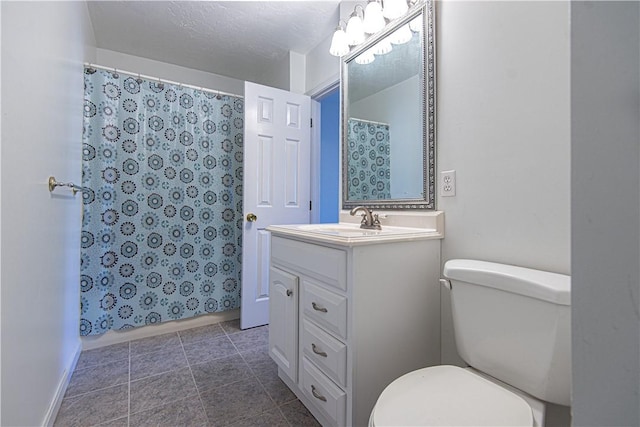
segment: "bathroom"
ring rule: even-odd
[[[437,172],[454,169],[457,174],[457,197],[437,197],[436,207],[445,214],[445,237],[441,243],[442,262],[454,258],[482,259],[572,275],[573,425],[638,425],[638,293],[640,157],[638,151],[639,8],[637,3],[499,2],[438,1],[436,5],[437,123]],[[78,293],[80,204],[72,199],[49,196],[45,182],[52,173],[62,180],[80,181],[82,90],[82,63],[89,62],[117,67],[123,55],[97,48],[86,2],[2,2],[2,164],[2,246],[1,337],[2,425],[42,425],[51,420],[47,417],[58,387],[78,347]],[[290,62],[307,61],[302,93],[311,91],[324,80],[313,72],[337,74],[340,61],[329,56],[293,55]],[[121,68],[202,86],[198,70],[179,71],[194,78],[191,82],[175,78],[176,67],[149,62],[143,58],[128,58],[135,67]],[[446,311],[448,302],[443,292],[442,363],[459,364]],[[319,51],[328,51],[329,33]]]

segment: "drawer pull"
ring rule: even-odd
[[[320,306],[314,302],[312,302],[312,306],[314,310],[319,311],[325,313],[328,311],[326,308]]]
[[[312,350],[314,353],[323,357],[327,357],[327,353],[322,351],[318,350],[316,345],[314,344],[316,343],[312,343]]]
[[[293,293],[294,292],[290,289],[287,289],[286,294],[287,296],[291,296]]]
[[[313,396],[319,400],[326,402],[327,401],[326,397],[323,396],[316,391],[316,387],[313,385],[311,385],[311,389]]]

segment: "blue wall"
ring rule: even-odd
[[[320,223],[333,223],[338,222],[339,204],[339,172],[340,168],[339,159],[339,127],[340,107],[339,90],[337,89],[319,101],[321,105],[321,149],[320,172]]]

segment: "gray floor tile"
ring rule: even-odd
[[[131,381],[146,377],[187,367],[188,365],[184,352],[180,345],[175,347],[169,347],[163,350],[132,357],[131,360]]]
[[[236,348],[226,335],[189,344],[184,344],[184,350],[188,360],[191,365],[202,363],[209,361],[234,355],[238,355]]]
[[[128,407],[128,384],[124,384],[113,387],[88,393],[75,397],[63,399],[62,403],[55,422],[53,426],[70,427],[95,425],[120,418],[127,415]]]
[[[283,381],[278,377],[277,373],[268,373],[257,377],[260,383],[261,383],[268,394],[277,405],[281,405],[296,399],[295,395]]]
[[[130,410],[132,414],[177,401],[184,398],[197,395],[197,391],[189,368],[178,370],[131,382],[130,387]]]
[[[120,418],[96,425],[96,427],[128,427],[129,425],[129,418],[130,417],[127,416]]]
[[[299,400],[296,400],[279,407],[280,410],[286,419],[292,426],[307,427],[319,427],[320,425],[313,415],[308,410]]]
[[[282,414],[279,409],[274,409],[252,417],[232,423],[232,427],[289,427],[289,424],[286,420]]]
[[[129,344],[128,342],[122,343],[84,351],[83,350],[79,358],[75,370],[84,369],[88,367],[128,359],[129,355]]]
[[[115,362],[106,364],[98,365],[83,369],[76,369],[72,376],[66,391],[65,397],[70,397],[105,388],[129,382],[129,361],[126,359]]]
[[[130,421],[129,427],[174,427],[178,426],[185,427],[199,427],[209,425],[203,407],[202,403],[199,397],[195,396],[132,415]]]
[[[199,391],[201,393],[206,390],[215,388],[239,381],[252,375],[248,366],[240,356],[236,355],[191,366],[192,373]]]
[[[236,319],[234,320],[222,322],[220,324],[223,329],[228,334],[236,333],[241,331],[240,326],[240,319]]]
[[[141,339],[130,342],[130,348],[131,356],[137,356],[142,354],[164,350],[181,346],[181,343],[177,333],[170,333]]]
[[[231,340],[241,353],[246,351],[253,350],[266,346],[268,346],[268,328],[264,326],[256,328],[250,329],[228,335]]]
[[[252,377],[245,380],[214,389],[201,393],[201,397],[208,419],[213,426],[228,425],[238,421],[258,415],[264,412],[275,408],[275,406],[255,378]]]
[[[179,333],[180,338],[183,344],[190,344],[204,340],[218,337],[226,335],[223,329],[219,324],[214,324],[212,325],[207,325],[199,327],[181,331]]]
[[[277,374],[277,365],[271,358],[268,353],[268,346],[263,346],[253,350],[245,351],[240,354],[252,370],[256,376],[268,374]]]

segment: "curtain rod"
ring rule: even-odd
[[[241,98],[245,96],[217,90],[210,89],[193,85],[181,83],[156,77],[146,75],[123,70],[112,67],[108,67],[85,62],[83,66],[90,68],[100,69],[116,73],[120,73],[136,77],[177,86],[200,90],[200,91],[213,93],[217,95],[223,95],[236,97]]]

